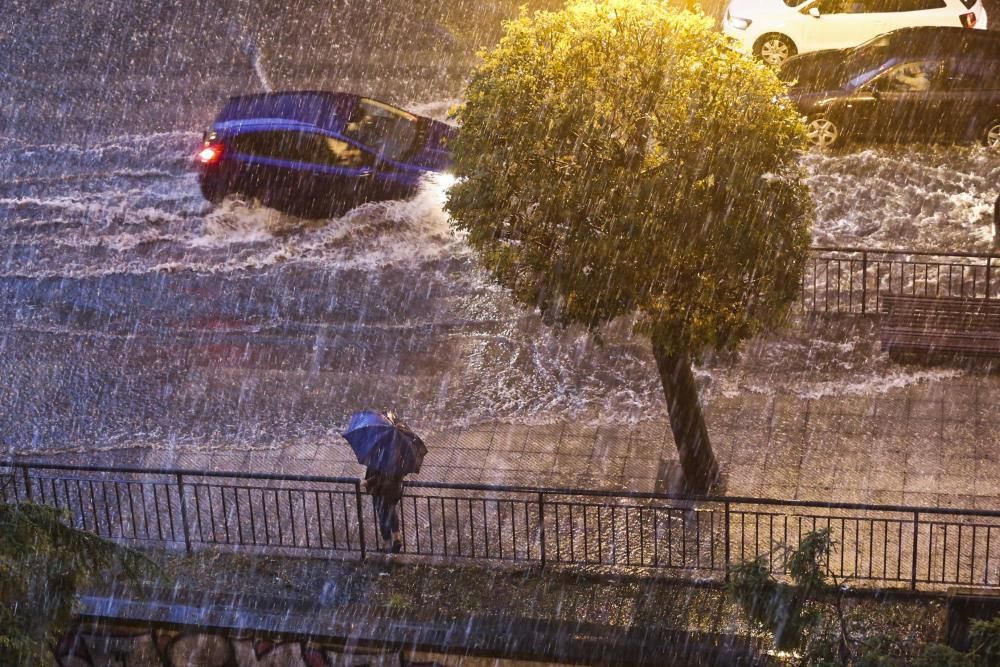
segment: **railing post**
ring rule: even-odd
[[[724,532],[725,561],[724,565],[725,571],[725,580],[728,584],[730,578],[731,548],[730,537],[730,504],[727,500],[724,504]]]
[[[21,466],[22,474],[26,492],[28,502],[33,502],[32,492],[31,487],[29,474],[28,470],[28,466]]]
[[[990,299],[991,283],[991,257],[987,257],[986,264],[986,279],[985,294],[985,298]]]
[[[917,584],[918,545],[919,512],[913,512],[913,538],[911,566],[911,590],[916,590]]]
[[[861,311],[862,315],[866,314],[867,308],[867,269],[868,265],[867,256],[867,251],[862,251],[862,296],[861,298],[862,302]]]
[[[190,539],[189,525],[187,515],[187,511],[184,490],[183,477],[181,473],[176,473],[176,481],[178,488],[178,493],[181,515],[182,526],[186,552],[189,554],[193,553]]]
[[[362,496],[360,486],[360,481],[355,480],[354,484],[355,492],[359,537],[360,557],[362,561],[366,560],[366,553],[365,530],[363,517]]]
[[[539,512],[540,560],[543,567],[546,563],[546,543],[545,520],[545,510],[544,493],[540,492],[538,493]]]

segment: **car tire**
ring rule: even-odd
[[[791,39],[779,33],[769,33],[760,37],[755,44],[753,49],[754,55],[766,63],[773,66],[777,66],[784,62],[788,58],[797,54],[797,48]]]
[[[841,143],[842,139],[842,132],[840,127],[824,115],[809,118],[806,122],[807,132],[807,140],[811,148],[822,150],[829,149],[834,147]]]
[[[227,195],[231,194],[229,179],[221,173],[210,173],[202,176],[200,180],[200,187],[202,194],[206,200],[213,204],[218,204],[222,202]]]
[[[996,150],[1000,150],[1000,118],[995,118],[984,126],[981,137],[982,143],[988,148]]]

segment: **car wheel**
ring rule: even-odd
[[[230,192],[230,186],[227,178],[221,174],[214,173],[204,175],[200,180],[200,188],[203,195],[206,200],[213,204],[220,204]]]
[[[994,149],[1000,149],[1000,117],[987,123],[983,131],[982,138],[983,143],[989,148]]]
[[[827,149],[835,146],[841,141],[841,132],[839,127],[835,123],[825,116],[818,116],[808,120],[806,124],[807,128],[807,141],[811,147],[821,149]]]
[[[797,50],[793,42],[786,36],[776,33],[770,33],[761,37],[754,46],[754,54],[766,63],[775,66],[779,65],[792,56],[796,55]]]

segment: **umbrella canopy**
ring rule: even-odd
[[[389,476],[398,477],[419,471],[427,449],[422,440],[404,424],[377,411],[363,411],[352,415],[348,426],[342,435],[350,445],[360,463]]]

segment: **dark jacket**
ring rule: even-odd
[[[389,476],[371,468],[367,468],[365,476],[365,488],[368,493],[374,496],[379,496],[390,502],[395,502],[400,500],[403,494],[403,482],[402,478]]]

